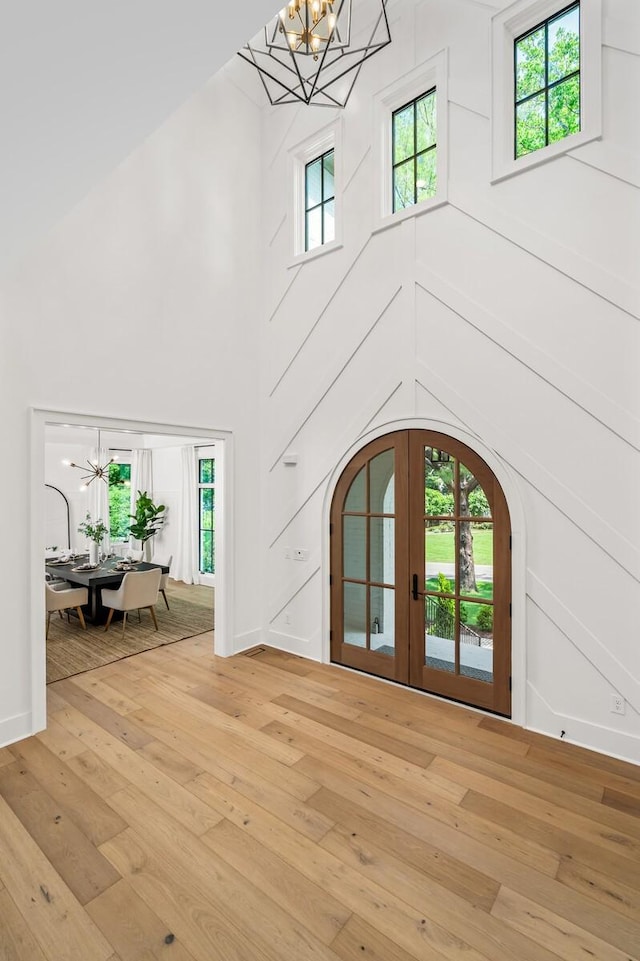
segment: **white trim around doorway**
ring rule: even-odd
[[[44,552],[44,461],[45,429],[47,425],[81,426],[149,434],[184,436],[215,442],[220,474],[220,487],[216,509],[216,555],[222,560],[216,571],[216,586],[214,654],[224,657],[233,655],[233,541],[230,535],[232,530],[234,478],[233,435],[230,431],[178,424],[165,424],[36,408],[30,410],[30,501],[31,505],[30,552],[30,571],[31,703],[31,734],[46,728],[46,658],[44,594],[42,588],[42,567]]]

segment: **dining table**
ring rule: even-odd
[[[88,559],[86,555],[66,562],[55,559],[45,562],[45,569],[52,579],[60,579],[75,585],[88,587],[88,603],[82,607],[85,617],[96,624],[105,623],[109,608],[103,607],[101,592],[103,588],[116,589],[120,586],[126,573],[158,569],[163,573],[169,573],[169,566],[142,561],[125,565],[122,558],[118,557],[109,558],[101,562],[96,568],[86,570]],[[113,612],[118,617],[120,612]]]

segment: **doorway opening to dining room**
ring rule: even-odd
[[[230,622],[229,545],[224,534],[232,529],[229,516],[231,498],[224,495],[231,488],[231,437],[228,432],[34,410],[32,440],[32,500],[34,521],[32,535],[32,581],[34,701],[44,704],[44,684],[172,641],[213,631],[215,617],[217,653],[223,653]],[[161,566],[162,588],[154,608],[159,630],[147,612],[129,617],[124,631],[115,621],[105,632],[101,592],[116,589],[130,570],[115,570],[133,560],[131,573]],[[42,553],[44,549],[46,574],[61,587],[87,588],[83,608],[86,631],[73,609],[62,617],[54,610],[45,644],[46,611],[42,610]],[[83,555],[91,545],[85,530],[100,521],[104,525],[97,570],[78,571],[91,560]],[[141,541],[140,520],[154,526],[153,510],[158,510],[156,531]],[[138,509],[141,493],[152,505],[151,511]]]

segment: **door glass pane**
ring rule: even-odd
[[[386,450],[372,459],[369,466],[370,474],[370,501],[369,512],[374,513],[394,513],[394,489],[393,485],[394,471],[394,450]]]
[[[458,546],[460,579],[459,594],[467,596],[477,596],[487,600],[493,600],[493,524],[489,522],[476,522],[460,521],[458,525]],[[468,623],[474,623],[472,618]]]
[[[459,467],[460,505],[459,511],[461,518],[466,516],[491,518],[491,508],[487,497],[482,487],[472,473],[464,464],[460,463]]]
[[[493,605],[475,605],[481,607],[482,613],[479,618],[482,628],[478,624],[473,628],[461,623],[459,635],[460,639],[460,674],[465,676],[489,683],[493,682]],[[465,602],[461,602],[461,609]]]
[[[366,580],[366,527],[367,519],[363,517],[345,515],[344,520],[343,548],[344,566],[344,577]]]
[[[455,532],[452,524],[447,526],[452,529],[445,529],[445,525],[430,526],[431,522],[425,521],[425,590],[443,593],[454,593],[456,586],[455,559]]]
[[[344,512],[366,512],[366,467],[363,467],[358,473],[352,482],[345,500]]]
[[[425,600],[425,663],[428,668],[455,673],[455,601],[450,598],[427,596]]]
[[[366,606],[366,593],[367,589],[365,585],[345,582],[343,586],[344,594],[344,643],[366,648],[367,625]]]
[[[455,509],[454,504],[455,460],[446,452],[435,448],[425,447],[425,470],[424,474],[425,492],[425,513],[430,516],[453,516]]]
[[[391,518],[373,517],[369,519],[370,529],[369,541],[370,563],[369,581],[388,584],[395,584],[395,520]]]
[[[370,646],[371,650],[393,656],[395,652],[395,591],[387,588],[370,587],[370,617],[371,621],[370,636]]]

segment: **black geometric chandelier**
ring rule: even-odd
[[[288,0],[287,4],[264,29],[264,35],[246,44],[238,54],[257,69],[271,104],[301,103],[335,107],[345,107],[364,62],[391,42],[385,0],[355,0],[358,12],[357,23],[352,16],[352,0]]]

